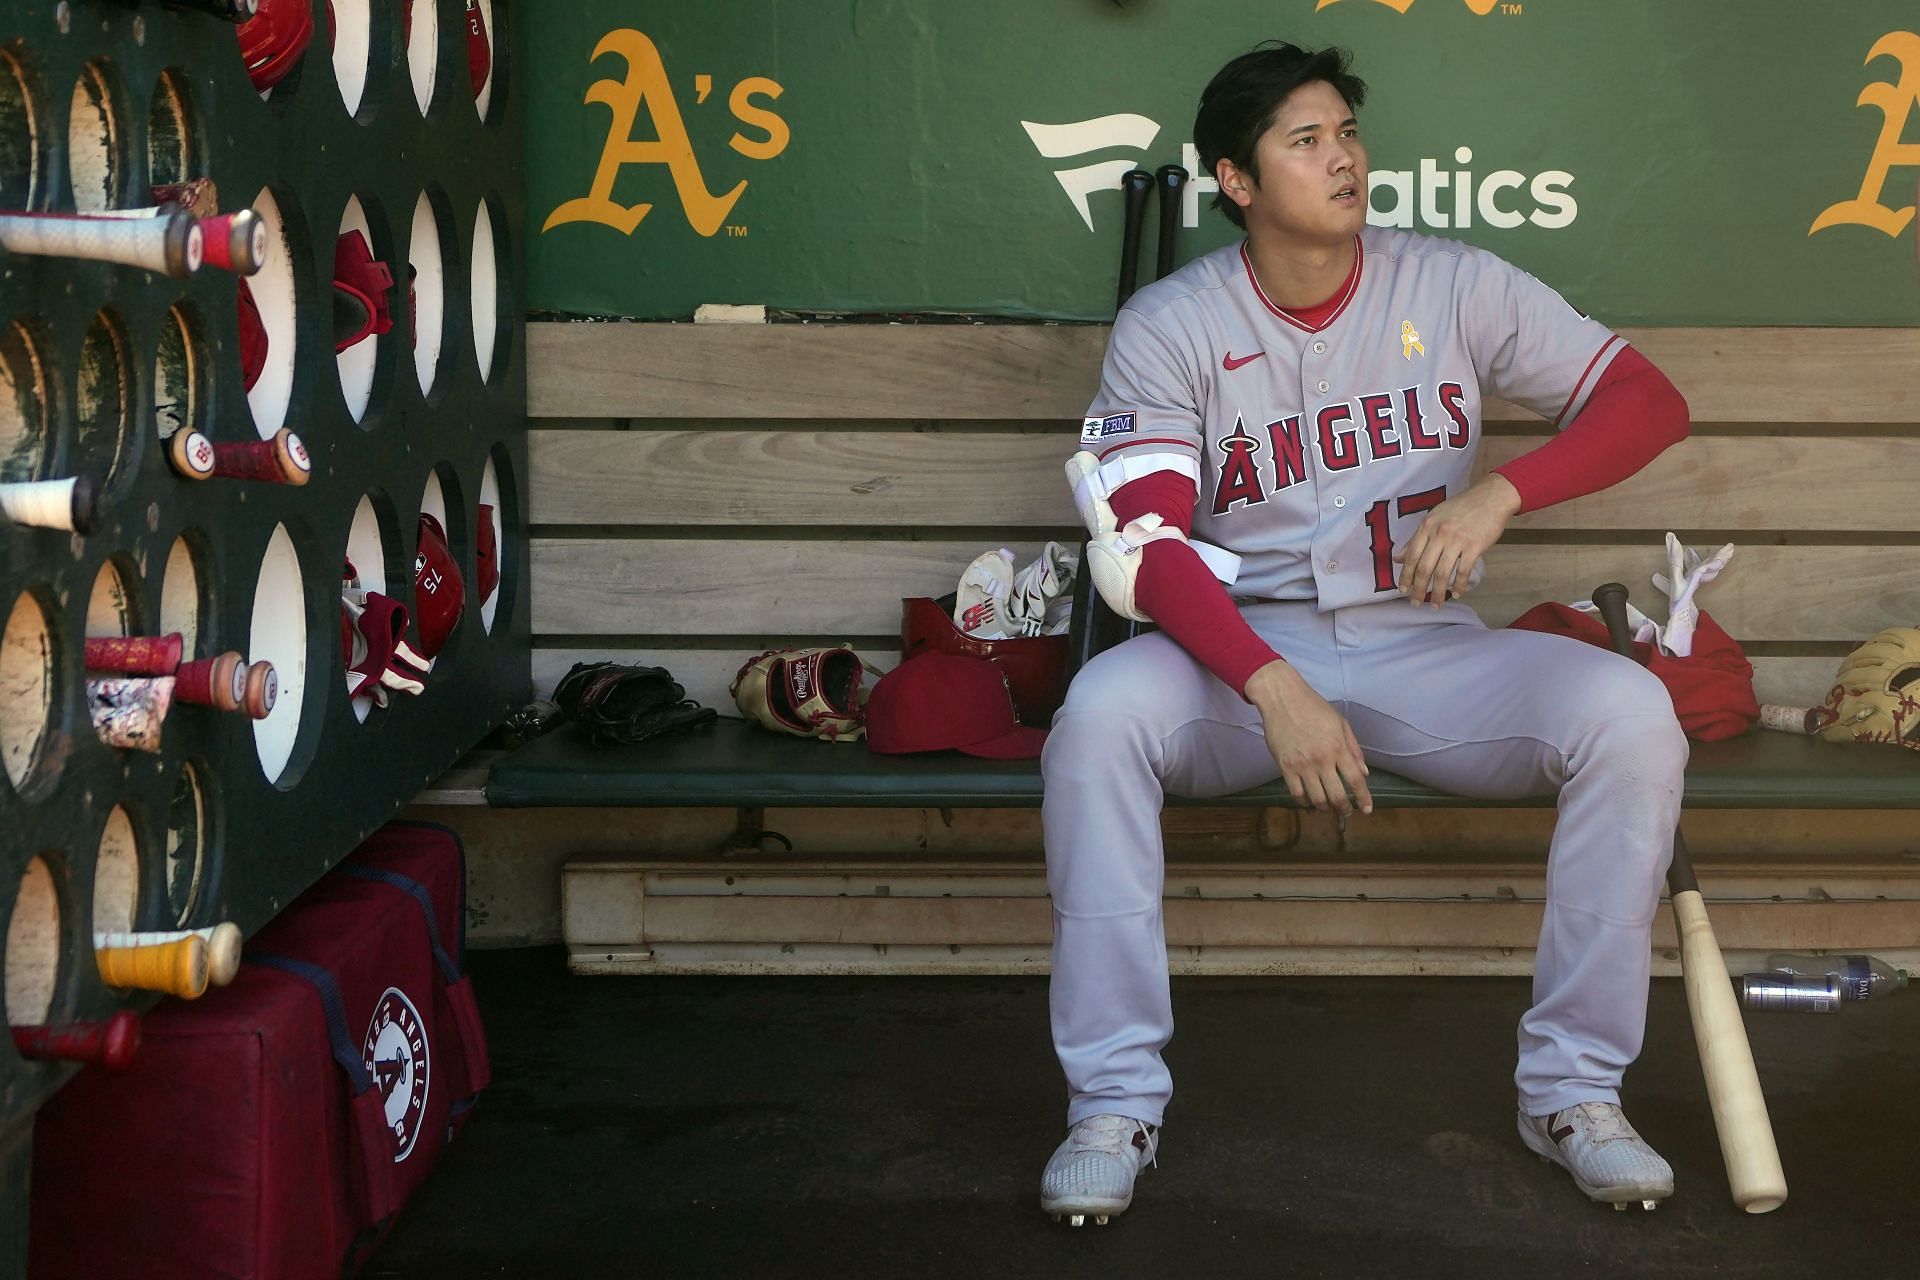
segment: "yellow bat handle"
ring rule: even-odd
[[[103,982],[113,987],[159,991],[188,999],[198,998],[206,989],[209,975],[209,956],[207,940],[197,935],[191,935],[173,942],[152,945],[95,949],[96,961]]]

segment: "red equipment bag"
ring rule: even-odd
[[[334,1280],[357,1272],[435,1164],[490,1077],[484,1034],[463,965],[464,854],[456,833],[434,824],[395,822],[382,829],[248,941],[238,977],[194,1002],[165,999],[142,1019],[140,1048],[125,1075],[85,1068],[39,1112],[35,1125],[30,1254],[35,1280],[114,1276]]]

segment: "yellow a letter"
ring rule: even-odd
[[[637,30],[623,29],[608,33],[595,48],[591,62],[610,52],[625,58],[629,73],[624,81],[603,79],[590,86],[583,101],[608,105],[613,118],[589,195],[561,203],[544,221],[542,232],[570,222],[598,222],[630,235],[654,206],[646,202],[624,207],[613,200],[613,190],[621,169],[628,164],[661,163],[667,166],[692,228],[705,237],[716,233],[747,184],[744,179],[725,195],[717,197],[708,193],[658,51],[652,40]],[[658,139],[654,141],[634,140],[633,130],[642,103],[647,105]]]

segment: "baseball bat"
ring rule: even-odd
[[[265,719],[272,711],[277,701],[278,685],[277,672],[270,661],[258,660],[246,668],[242,682],[241,706],[252,719]]]
[[[311,458],[298,435],[284,426],[267,440],[242,443],[215,443],[195,428],[175,432],[168,442],[168,458],[176,473],[188,479],[203,480],[214,476],[297,486],[306,484],[311,474]]]
[[[97,528],[103,515],[100,488],[87,476],[74,476],[65,479],[0,483],[0,509],[12,523],[88,534]]]
[[[94,931],[94,945],[97,950],[163,945],[178,942],[187,937],[199,937],[207,943],[208,982],[215,986],[227,986],[237,974],[242,952],[242,938],[237,926],[229,921],[216,925],[187,930],[127,932]]]
[[[85,642],[86,669],[128,675],[173,676],[172,697],[182,702],[210,706],[223,712],[244,711],[253,719],[264,719],[271,711],[277,698],[277,674],[271,663],[263,660],[248,665],[236,650],[203,659],[182,662],[181,635],[174,633],[158,637],[88,637]]]
[[[205,263],[218,269],[242,275],[254,275],[264,264],[268,250],[267,228],[264,222],[250,207],[227,214],[214,215],[204,221],[206,238]]]
[[[92,723],[100,740],[109,746],[155,752],[161,749],[163,722],[172,700],[175,678],[169,677],[111,677],[86,679],[85,686]]]
[[[1154,175],[1145,170],[1136,168],[1123,175],[1121,181],[1125,204],[1122,247],[1117,290],[1116,312],[1125,304],[1137,286],[1138,258],[1148,192],[1154,183]]]
[[[1816,734],[1821,726],[1820,708],[1777,704],[1761,704],[1758,725],[1766,729],[1803,736]]]
[[[139,1022],[134,1012],[122,1010],[105,1021],[56,1025],[16,1025],[10,1028],[16,1051],[26,1059],[94,1063],[111,1072],[122,1072],[129,1066],[139,1043]]]
[[[264,263],[268,247],[266,225],[250,207],[227,214],[213,214],[197,218],[202,234],[202,265],[243,275],[254,275]],[[141,219],[161,217],[182,206],[171,202],[146,208],[106,211],[91,216],[106,218]]]
[[[1180,165],[1168,164],[1160,167],[1155,175],[1159,196],[1156,279],[1164,278],[1173,270],[1176,237],[1181,210],[1181,200],[1183,189],[1189,178],[1187,171]]]
[[[15,254],[84,259],[137,267],[183,280],[199,269],[205,253],[204,233],[197,220],[177,206],[165,206],[163,212],[151,217],[122,218],[105,214],[0,212],[0,246]]]
[[[96,963],[103,983],[117,988],[154,990],[188,999],[198,998],[206,990],[209,973],[209,950],[207,940],[197,934],[189,934],[171,942],[159,944],[95,949]]]
[[[159,636],[124,636],[86,637],[84,641],[84,661],[86,670],[120,672],[125,674],[156,675],[174,674],[180,663],[183,645],[181,633],[174,632]]]
[[[183,702],[208,706],[224,712],[240,710],[244,702],[246,670],[244,661],[238,651],[228,651],[209,658],[183,662],[172,672],[175,678],[175,697]]]
[[[1681,832],[1676,828],[1668,881],[1669,896],[1680,939],[1683,978],[1691,1021],[1733,1200],[1745,1212],[1756,1214],[1772,1211],[1786,1200],[1788,1192],[1771,1123],[1730,975],[1709,920]],[[1592,598],[1606,625],[1613,649],[1631,659],[1634,655],[1626,614],[1627,587],[1611,582],[1595,588]]]

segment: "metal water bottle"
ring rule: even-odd
[[[1873,956],[1854,954],[1817,956],[1808,954],[1778,953],[1767,956],[1766,966],[1769,970],[1801,976],[1829,977],[1839,983],[1841,1000],[1851,1003],[1882,996],[1905,987],[1908,981],[1907,971],[1894,968],[1885,961]]]
[[[1779,972],[1744,974],[1740,980],[1741,1001],[1749,1010],[1816,1013],[1838,1013],[1842,998],[1840,981],[1823,975],[1801,975]]]

